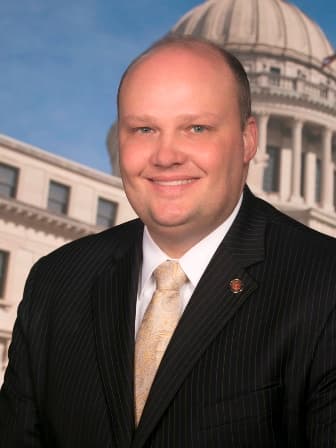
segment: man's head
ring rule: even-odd
[[[236,59],[213,44],[192,38],[173,38],[159,42],[132,63],[123,77],[118,96],[119,113],[118,122],[120,153],[120,167],[126,193],[133,207],[148,228],[153,238],[162,249],[172,257],[178,257],[212,231],[228,217],[237,203],[246,180],[248,165],[256,150],[256,128],[254,119],[250,116],[250,99],[248,82],[244,70]]]
[[[175,45],[191,49],[199,44],[215,51],[231,69],[237,83],[238,93],[238,99],[239,103],[242,127],[244,128],[246,121],[252,114],[251,107],[251,96],[249,80],[245,71],[241,63],[234,55],[223,48],[208,40],[201,38],[188,35],[169,35],[159,40],[158,40],[131,62],[122,75],[119,85],[117,95],[117,102],[118,110],[119,112],[120,95],[124,80],[135,65],[141,61],[145,57],[154,51],[170,45]]]

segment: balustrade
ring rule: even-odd
[[[280,75],[275,75],[274,73],[266,72],[257,73],[249,72],[248,76],[251,84],[252,92],[255,87],[264,89],[268,89],[272,93],[282,94],[295,97],[300,98],[332,108],[336,108],[336,89],[324,84],[315,84],[303,78],[296,78]]]

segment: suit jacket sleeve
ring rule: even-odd
[[[30,326],[32,298],[34,281],[37,274],[36,264],[31,271],[25,286],[24,298],[18,309],[18,315],[14,328],[12,342],[9,351],[9,363],[5,375],[4,383],[0,392],[0,448],[11,448],[18,447],[23,448],[30,447],[39,448],[43,446],[41,439],[39,413],[35,395],[34,392],[35,388],[31,373],[31,353]]]
[[[336,447],[336,310],[334,309],[331,313],[319,337],[317,345],[315,349],[314,358],[312,362],[307,408],[308,413],[306,423],[306,429],[310,447]]]

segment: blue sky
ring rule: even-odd
[[[110,166],[105,143],[107,132],[115,117],[115,96],[119,78],[129,62],[153,41],[166,33],[184,13],[203,1],[199,0],[131,0],[127,1],[105,0],[4,0],[0,2],[0,132],[62,156],[104,171],[109,172]],[[336,47],[336,0],[293,0],[295,4],[318,23],[325,32],[334,47]]]

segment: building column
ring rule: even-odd
[[[292,160],[292,149],[287,147],[283,147],[280,151],[281,151],[280,160],[279,183],[279,197],[281,201],[288,201],[291,195],[291,179],[289,175],[291,170]]]
[[[269,115],[267,114],[259,114],[258,116],[258,120],[259,140],[258,144],[259,146],[259,150],[261,154],[266,154],[267,146],[267,127],[269,119]]]
[[[258,149],[255,157],[250,165],[249,178],[249,182],[255,187],[254,189],[257,193],[263,191],[263,179],[265,166],[267,165],[268,156],[267,153],[267,128],[269,117],[269,115],[265,113],[259,113],[256,118],[257,118],[258,130]]]
[[[322,167],[321,184],[321,205],[324,210],[329,211],[333,211],[333,186],[332,145],[332,130],[329,128],[323,128],[322,135]]]
[[[303,121],[299,119],[294,119],[293,136],[293,147],[292,170],[292,187],[291,202],[302,202],[302,198],[300,193],[301,187],[301,163],[302,141],[302,137]]]
[[[306,204],[311,207],[315,205],[315,197],[316,175],[316,155],[313,151],[308,151],[305,156],[305,164],[304,187],[304,199]]]

